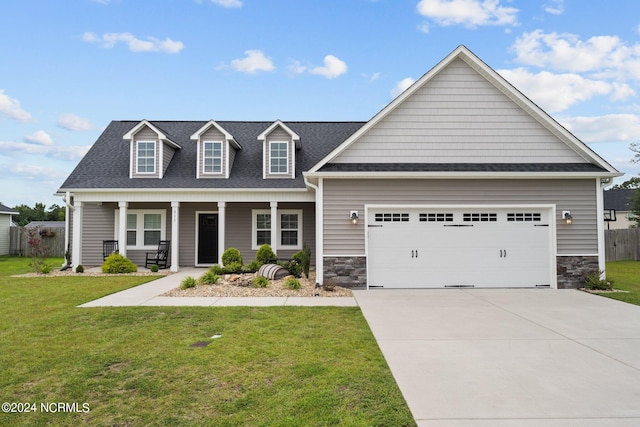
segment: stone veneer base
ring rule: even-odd
[[[585,283],[585,276],[591,273],[599,271],[599,264],[597,256],[557,256],[557,285],[558,289],[575,289],[584,287]]]

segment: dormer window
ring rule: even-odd
[[[156,170],[156,141],[137,141],[136,156],[136,169],[137,173],[142,174],[155,174]]]
[[[269,141],[269,165],[270,174],[288,174],[289,148],[289,142],[285,141]]]
[[[222,173],[222,141],[203,141],[203,158],[204,162],[203,167],[203,172],[206,174],[218,174]]]

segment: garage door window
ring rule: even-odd
[[[419,222],[453,222],[453,213],[419,213]]]
[[[375,213],[375,222],[409,222],[409,213]]]
[[[537,221],[535,222],[541,221],[541,213],[507,213],[507,221],[512,222],[528,222]]]
[[[497,213],[463,213],[463,222],[497,222]]]

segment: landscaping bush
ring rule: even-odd
[[[256,276],[252,281],[252,287],[257,288],[264,288],[268,287],[270,283],[269,281],[270,280],[263,276]]]
[[[276,258],[276,256],[269,244],[265,244],[260,247],[256,253],[256,259],[259,263],[263,264],[267,263],[271,260]]]
[[[248,264],[243,267],[243,271],[252,273],[257,272],[260,268],[262,264],[257,260],[253,260]]]
[[[180,289],[186,289],[196,287],[197,283],[196,279],[191,276],[186,276],[182,281],[180,285]]]
[[[604,272],[602,271],[598,271],[589,274],[585,276],[585,288],[591,290],[611,290],[613,286],[613,281],[608,281],[605,276],[603,280]]]
[[[113,253],[105,260],[101,268],[103,273],[115,274],[122,273],[129,273],[137,271],[137,267],[132,261],[118,253]]]
[[[221,266],[217,264],[216,264],[212,266],[207,270],[217,275],[220,275],[225,274],[225,269]]]
[[[299,281],[295,278],[289,277],[289,278],[285,280],[284,287],[289,289],[296,290],[300,289],[301,285]]]
[[[84,267],[82,265],[78,265],[75,270],[77,274],[78,273],[83,273],[84,271]]]
[[[155,265],[155,264],[151,266],[150,269],[151,272],[155,273],[159,271],[159,269],[158,265]]]
[[[222,256],[222,260],[223,266],[227,267],[231,264],[240,264],[242,267],[243,261],[242,255],[239,250],[235,248],[229,248],[225,250]]]
[[[214,272],[210,270],[206,272],[200,277],[199,282],[202,284],[213,285],[217,283],[217,282],[220,278],[220,276]]]
[[[226,274],[241,273],[242,271],[242,264],[237,262],[233,262],[225,265],[223,271]]]
[[[278,264],[279,265],[283,267],[287,270],[288,270],[290,274],[297,278],[300,278],[302,274],[302,268],[300,264],[296,261],[292,261],[279,261]]]
[[[296,261],[300,264],[302,271],[307,279],[309,278],[310,265],[311,257],[311,251],[306,242],[303,246],[303,249],[295,253],[291,258]]]

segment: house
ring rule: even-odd
[[[171,269],[176,272],[180,266],[206,266],[219,262],[224,248],[237,247],[248,261],[262,243],[269,243],[280,258],[287,258],[306,243],[312,250],[319,283],[331,279],[345,286],[393,287],[544,287],[561,288],[582,286],[582,274],[604,268],[603,188],[621,174],[466,48],[461,45],[367,122],[116,121],[110,124],[59,189],[70,210],[73,265],[102,263],[102,240],[117,239],[122,253],[141,265],[146,251],[153,250],[161,239],[171,240]]]
[[[1,204],[0,205],[0,256],[9,255],[10,251],[10,230],[12,222],[12,215],[18,215],[18,212],[14,211],[11,209]]]
[[[636,223],[633,219],[634,216],[631,210],[631,196],[635,190],[627,189],[618,189],[614,190],[608,190],[604,192],[604,202],[606,229],[625,229],[635,227]]]

